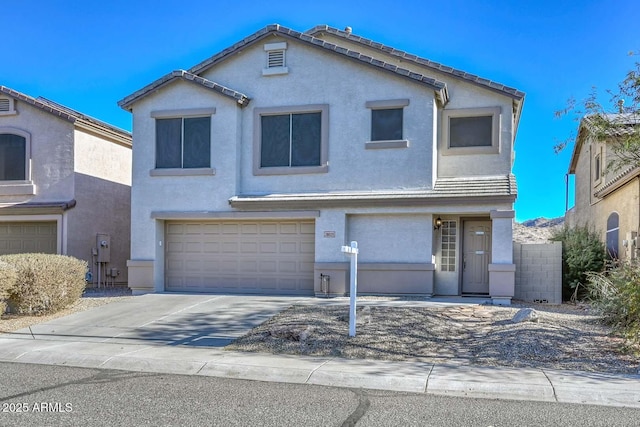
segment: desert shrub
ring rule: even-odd
[[[568,300],[575,296],[579,298],[585,297],[587,293],[584,287],[587,283],[587,274],[591,272],[601,272],[605,264],[605,246],[597,233],[586,226],[570,228],[565,226],[565,227],[555,232],[551,240],[562,242],[563,273],[562,288],[563,300]]]
[[[9,296],[8,301],[11,311],[21,314],[39,315],[58,311],[68,306],[79,299],[85,287],[85,275],[87,268],[87,262],[68,256],[47,254],[19,254],[0,256],[0,260],[13,266],[17,273],[17,279],[14,287]]]
[[[623,262],[604,272],[596,273],[589,273],[587,286],[593,305],[601,312],[604,321],[636,343],[640,343],[640,265]]]
[[[0,315],[4,314],[6,307],[6,301],[13,290],[16,283],[17,277],[17,272],[15,268],[11,265],[5,262],[0,261]]]

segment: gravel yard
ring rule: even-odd
[[[41,316],[24,316],[5,314],[0,317],[0,333],[16,331],[23,328],[55,319],[103,305],[128,298],[131,298],[131,291],[127,288],[117,288],[106,288],[98,289],[92,288],[86,289],[82,296],[76,303],[65,309],[52,314]]]
[[[609,328],[600,324],[596,315],[589,311],[588,306],[523,304],[506,307],[473,304],[449,306],[426,306],[422,304],[390,305],[382,301],[378,302],[368,301],[365,307],[362,303],[358,308],[357,336],[348,338],[348,305],[302,305],[294,306],[261,325],[225,348],[230,350],[324,356],[394,360],[419,360],[434,363],[457,363],[493,366],[543,368],[633,374],[639,373],[638,359],[621,338],[614,336]],[[540,317],[538,322],[513,323],[511,320],[520,307],[533,307]]]

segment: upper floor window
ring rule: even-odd
[[[160,169],[207,170],[211,167],[211,115],[215,113],[215,108],[205,108],[203,109],[160,111],[151,112],[151,116],[155,118],[156,138],[156,156],[155,163],[156,171],[155,175],[165,175]]]
[[[374,148],[403,148],[408,146],[408,142],[404,137],[404,128],[403,124],[404,118],[404,109],[409,103],[409,99],[401,99],[397,100],[375,101],[367,101],[365,106],[371,110],[371,142],[364,146],[369,149]]]
[[[468,154],[499,153],[500,107],[490,107],[488,108],[482,108],[447,110],[443,110],[443,124],[442,128],[443,142],[443,154],[447,155],[458,154]]]
[[[619,215],[614,212],[609,215],[607,220],[606,243],[606,247],[608,255],[613,259],[618,259],[619,235]]]
[[[273,174],[307,173],[327,172],[328,105],[312,105],[298,107],[258,108],[254,109],[254,174],[258,175]]]
[[[27,172],[27,166],[28,162],[27,153],[27,137],[11,133],[0,133],[0,181],[23,181],[28,179]]]
[[[266,66],[263,70],[262,75],[271,75],[284,74],[288,73],[288,69],[286,65],[286,58],[287,42],[279,42],[277,43],[269,43],[264,45],[264,50],[266,53]]]

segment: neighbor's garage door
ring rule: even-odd
[[[165,271],[166,291],[178,291],[289,294],[313,294],[314,249],[315,229],[314,221],[242,221],[193,222],[167,222],[165,233],[166,248]]]
[[[51,253],[55,254],[57,251],[57,240],[56,236],[57,228],[56,222],[0,222],[0,254],[32,253],[36,252],[45,253]]]

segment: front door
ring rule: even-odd
[[[462,294],[489,294],[489,279],[488,266],[491,260],[491,221],[482,221],[470,220],[464,222],[463,258],[462,263],[463,268],[462,275]]]

